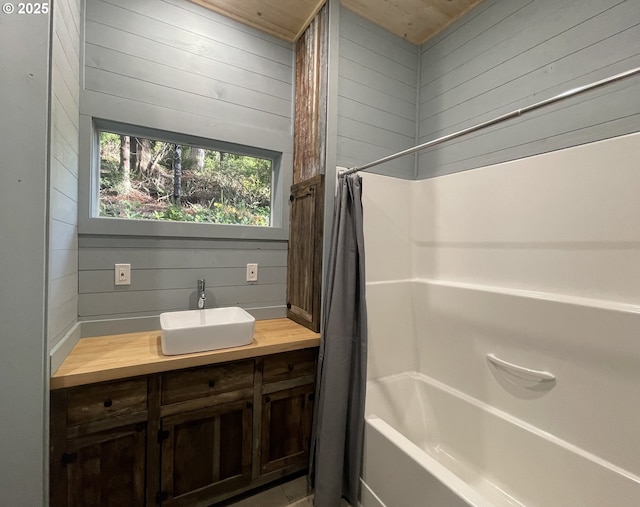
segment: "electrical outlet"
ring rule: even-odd
[[[131,264],[115,264],[115,285],[131,285]]]
[[[258,281],[258,264],[254,263],[249,263],[251,264],[247,264],[246,281],[249,282],[254,282]]]

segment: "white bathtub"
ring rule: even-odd
[[[640,505],[640,478],[507,414],[467,396],[419,373],[409,372],[368,382],[368,415],[366,420],[362,507],[412,507],[503,506],[524,505],[528,506],[633,507]]]
[[[414,181],[363,173],[368,322],[368,394],[362,500],[364,507],[401,507],[485,505],[640,507],[640,270],[640,230],[637,226],[640,134],[633,134],[450,175]],[[524,385],[487,362],[490,354],[514,364],[553,374],[556,380]]]
[[[592,507],[640,507],[640,351],[640,312],[638,307],[601,305],[596,302],[425,281],[368,287],[368,305],[389,310],[372,312],[370,319],[370,372],[383,374],[368,380],[361,504],[365,507],[454,507],[463,506]],[[508,372],[493,368],[486,358],[490,353],[520,365],[554,373],[556,381],[520,385]],[[405,370],[388,371],[405,363]]]

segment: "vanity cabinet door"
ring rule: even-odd
[[[143,507],[146,503],[146,458],[148,442],[147,377],[108,382],[51,391],[50,450],[50,506],[55,507],[84,506],[96,507],[129,505]]]
[[[309,445],[313,414],[314,392],[314,384],[310,384],[271,393],[263,396],[262,408],[261,475],[294,466],[306,467],[309,459]]]
[[[160,436],[162,441],[161,452],[161,497],[162,505],[190,505],[245,486],[251,481],[252,453],[251,449],[253,408],[250,399],[215,406],[169,416],[162,419]]]
[[[146,423],[138,423],[67,440],[66,450],[54,465],[60,467],[63,482],[60,486],[66,489],[65,500],[58,504],[62,506],[98,506],[102,507],[141,506],[145,506],[145,466],[146,444]]]

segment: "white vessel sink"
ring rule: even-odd
[[[252,342],[255,322],[255,318],[240,307],[229,307],[227,308],[213,308],[209,309],[168,312],[160,314],[160,321],[162,333],[161,340],[162,350],[165,355],[175,355],[214,350],[225,348],[247,345]]]

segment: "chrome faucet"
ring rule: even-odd
[[[204,309],[205,307],[206,298],[205,287],[205,280],[203,279],[199,279],[198,282],[198,294],[199,292],[198,307],[200,309]]]

